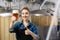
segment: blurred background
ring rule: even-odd
[[[0,0],[0,40],[16,40],[16,38],[15,38],[15,33],[12,33],[13,34],[9,33],[8,28],[9,28],[9,24],[10,24],[11,20],[10,18],[11,18],[12,10],[18,10],[19,11],[19,20],[18,21],[21,21],[21,12],[20,11],[23,7],[28,6],[31,12],[31,16],[30,19],[32,23],[34,23],[37,27],[39,31],[40,39],[39,40],[45,40],[47,35],[48,29],[49,29],[51,22],[52,16],[55,15],[53,13],[55,11],[55,7],[57,2],[57,0]],[[57,10],[57,19],[58,19],[58,23],[60,22],[60,8],[58,8],[58,10]],[[50,38],[50,40],[53,40],[54,39],[55,40],[57,38],[53,36],[53,37]],[[43,6],[41,7],[42,4],[44,1],[46,1]],[[58,27],[53,27],[54,30]],[[57,32],[55,31],[56,33],[53,34],[56,35]],[[40,7],[41,7],[41,10],[40,10]],[[58,31],[59,32],[59,30]],[[59,7],[60,7],[60,6]],[[59,24],[58,24],[59,25]],[[59,29],[59,28],[58,28]]]

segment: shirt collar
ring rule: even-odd
[[[28,28],[29,28],[31,24],[29,20],[28,21]],[[23,20],[21,22],[23,25]]]

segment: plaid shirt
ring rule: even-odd
[[[25,35],[25,31],[26,29],[23,24],[23,22],[16,22],[13,26],[13,30],[11,29],[9,29],[10,34],[11,33],[15,32],[13,33],[16,33],[16,39],[19,40],[33,40],[33,37],[30,35]],[[38,35],[38,31],[36,26],[33,24],[29,22],[28,29],[37,35]]]

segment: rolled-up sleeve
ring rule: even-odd
[[[9,28],[9,32],[12,33],[13,33],[17,32],[18,26],[19,23],[17,21],[13,26],[13,28]]]
[[[38,35],[38,30],[36,26],[34,24],[33,28],[33,32]]]

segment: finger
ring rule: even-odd
[[[28,34],[26,29],[25,34],[27,35]]]
[[[11,20],[12,18],[12,21],[14,21],[16,20],[16,17],[12,16]]]
[[[27,29],[29,28],[25,27],[27,31]]]

